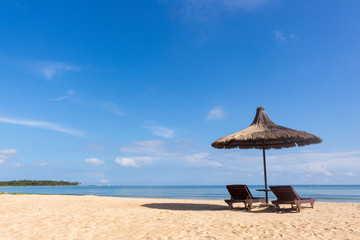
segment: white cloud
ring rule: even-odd
[[[242,9],[247,10],[253,9],[263,5],[270,1],[268,0],[217,0],[217,2],[224,5],[225,6],[234,8],[238,8]]]
[[[165,151],[165,142],[161,140],[151,140],[147,141],[139,141],[135,142],[129,146],[120,147],[119,151],[123,153],[134,154],[147,154],[160,155],[164,155]]]
[[[86,151],[96,152],[100,152],[105,150],[105,146],[94,143],[92,144],[88,144],[85,148]]]
[[[0,155],[0,159],[3,160],[7,160],[9,157],[10,156],[4,155]]]
[[[116,158],[114,162],[120,166],[133,167],[138,167],[136,168],[140,167],[140,165],[136,163],[133,159],[127,158]]]
[[[50,80],[57,76],[58,76],[65,72],[76,71],[78,71],[82,68],[80,67],[70,63],[65,62],[53,61],[37,61],[31,60],[13,59],[11,60],[7,59],[7,63],[11,66],[27,74],[38,76],[45,78],[48,80]]]
[[[360,172],[360,151],[350,151],[348,152],[302,152],[286,154],[272,155],[267,157],[268,163],[272,170],[272,171],[281,172],[289,171],[289,169],[294,169],[295,174],[303,174],[304,176],[309,173],[312,177],[315,174],[320,174],[326,176],[344,175],[351,176],[347,174],[351,169],[351,172]]]
[[[152,158],[150,157],[118,157],[115,159],[115,163],[120,166],[129,167],[134,167],[138,168],[142,166],[144,164],[150,163],[152,162]]]
[[[213,11],[222,11],[245,10],[251,10],[264,5],[271,0],[183,0],[183,13],[192,14],[210,14],[215,12]]]
[[[119,157],[116,162],[120,165],[124,165],[128,166],[139,167],[145,163],[151,163],[155,161],[161,162],[162,161],[181,161],[197,167],[202,166],[208,167],[211,166],[222,166],[222,164],[218,162],[213,160],[213,157],[209,153],[203,152],[198,152],[194,153],[190,146],[188,141],[175,140],[167,141],[153,140],[148,141],[141,141],[135,142],[128,146],[121,147],[119,150],[126,156]]]
[[[139,168],[140,167],[144,164],[152,162],[152,158],[150,157],[130,157],[132,158],[125,157],[118,157],[115,159],[115,163],[120,166],[133,167]]]
[[[150,130],[154,135],[159,136],[166,138],[174,138],[174,130],[172,129],[167,128],[163,127],[145,127],[143,128],[149,129],[150,129]]]
[[[295,39],[295,40],[299,39],[298,36],[297,36],[294,34],[290,34],[289,38],[291,39]]]
[[[8,123],[10,124],[26,126],[31,127],[35,127],[45,129],[52,130],[65,133],[76,136],[83,136],[85,135],[81,132],[76,130],[65,128],[59,125],[53,123],[37,121],[27,120],[9,119],[11,118],[1,117],[0,115],[0,122],[4,123]]]
[[[223,110],[222,108],[218,107],[217,108],[213,108],[215,109],[210,110],[206,118],[208,120],[215,120],[224,118],[226,115],[226,114]]]
[[[39,162],[35,164],[39,167],[44,167],[48,165],[48,163],[46,162]]]
[[[169,149],[169,146],[167,142],[160,140],[150,140],[148,141],[138,141],[131,144],[127,146],[120,147],[119,150],[123,155],[127,155],[129,156],[118,157],[115,161],[118,165],[125,166],[139,167],[146,163],[147,165],[155,160],[162,160],[167,159],[167,160],[171,159],[177,155]]]
[[[282,32],[284,31],[276,30],[272,33],[274,33],[274,37],[276,41],[281,42],[288,40],[297,40],[299,39],[298,36],[293,33],[289,35],[286,35],[286,34]]]
[[[193,148],[193,144],[188,139],[184,141],[178,139],[176,140],[156,140],[135,142],[129,145],[120,148],[122,155],[116,162],[122,166],[141,167],[145,162],[141,161],[141,157],[147,160],[147,165],[156,162],[159,167],[166,162],[170,162],[178,164],[184,164],[188,167],[218,167],[216,169],[226,169],[234,177],[240,173],[246,177],[248,173],[261,182],[263,171],[262,156],[261,151],[253,150],[246,151],[237,149],[225,150],[219,150],[215,149],[207,151],[201,151]],[[331,179],[334,183],[339,180],[345,182],[347,178],[360,175],[360,151],[338,152],[301,152],[299,148],[294,148],[294,152],[288,153],[282,153],[290,150],[283,151],[273,150],[267,152],[267,167],[269,178],[279,182],[275,184],[279,184],[288,177],[291,181],[299,184],[303,182],[310,183],[312,177],[317,184],[323,182],[327,179]]]
[[[49,80],[53,78],[56,75],[60,74],[61,72],[68,71],[75,71],[80,70],[80,67],[67,63],[63,62],[43,61],[41,62],[33,62],[32,64],[35,68],[35,70],[39,71],[43,76]]]
[[[100,102],[102,103],[98,103],[100,107],[101,107],[106,110],[114,114],[120,116],[122,116],[127,115],[117,106],[118,105],[112,102]]]
[[[24,166],[23,164],[19,163],[14,163],[10,164],[14,167],[18,167],[16,168]]]
[[[8,159],[12,156],[10,155],[17,155],[18,153],[19,152],[15,149],[2,149],[4,150],[0,150],[0,164],[4,164],[6,162],[4,161]]]
[[[186,21],[201,23],[209,23],[220,17],[224,13],[229,13],[241,11],[248,11],[256,9],[267,4],[273,1],[267,0],[187,0],[179,1],[163,0],[168,6],[173,7],[175,11],[179,11],[178,15],[182,17]]]
[[[109,183],[109,181],[105,179],[100,179],[99,182],[104,184]]]
[[[183,157],[184,159],[194,165],[203,166],[213,166],[218,167],[223,166],[222,164],[215,161],[209,160],[210,154],[205,152],[199,152],[201,153],[196,153],[189,155]]]
[[[61,101],[66,99],[70,97],[74,94],[75,94],[75,91],[71,90],[68,90],[66,94],[66,95],[56,98],[50,99],[52,101]]]
[[[11,155],[17,155],[18,153],[19,152],[15,149],[3,149],[5,150],[0,150],[0,154]]]
[[[285,38],[282,31],[275,30],[274,33],[275,40],[280,41],[284,41],[285,39]]]
[[[104,164],[104,161],[101,160],[97,158],[88,158],[84,160],[84,162],[94,165],[100,165]]]
[[[283,184],[287,183],[292,184],[359,184],[358,176],[360,176],[360,151],[336,152],[305,152],[301,151],[301,147],[281,150],[272,150],[266,151],[268,182],[272,184]],[[258,150],[241,150],[237,149],[219,150],[215,149],[209,152],[209,156],[204,158],[207,160],[214,160],[224,166],[218,170],[226,169],[228,176],[236,179],[237,174],[243,175],[252,174],[252,180],[257,181],[259,185],[263,176],[262,152]]]

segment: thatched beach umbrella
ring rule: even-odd
[[[265,150],[272,148],[277,149],[308,145],[322,142],[322,139],[314,135],[309,133],[288,128],[277,125],[270,120],[266,114],[263,107],[259,107],[253,122],[249,127],[238,132],[219,139],[212,143],[212,147],[222,149],[236,148],[247,149],[254,148],[263,150],[263,157],[264,173],[266,200],[268,202],[268,190],[267,186],[266,163]]]

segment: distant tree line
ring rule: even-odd
[[[0,186],[76,186],[80,184],[79,182],[58,181],[49,180],[15,180],[11,181],[0,181]]]

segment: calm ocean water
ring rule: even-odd
[[[0,192],[15,193],[55,194],[78,195],[89,195],[106,196],[123,197],[146,198],[157,198],[180,199],[197,199],[220,200],[230,198],[225,186],[65,186],[63,187],[0,187]],[[360,203],[360,185],[292,185],[301,197],[310,197],[315,198],[319,201],[328,202],[355,202]],[[258,189],[262,189],[263,185],[249,185],[250,190],[255,197],[259,197],[264,196],[264,193],[255,191]],[[270,200],[274,200],[275,198],[271,192],[269,195]]]

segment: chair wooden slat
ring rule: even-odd
[[[231,200],[225,200],[225,201],[229,206],[230,209],[233,209],[233,203],[239,203],[241,202],[245,204],[245,208],[250,211],[253,203],[256,202],[261,202],[265,203],[266,202],[265,198],[261,198],[253,197],[250,191],[247,186],[248,185],[226,185],[227,189],[229,192],[231,196]]]
[[[300,197],[293,188],[292,186],[270,186],[271,191],[272,191],[277,198],[277,200],[271,202],[276,205],[276,207],[278,211],[283,210],[280,208],[280,204],[287,204],[296,205],[297,207],[297,212],[300,212],[302,202],[303,203],[310,203],[312,208],[313,208],[315,200],[316,199],[308,198],[300,198]]]

